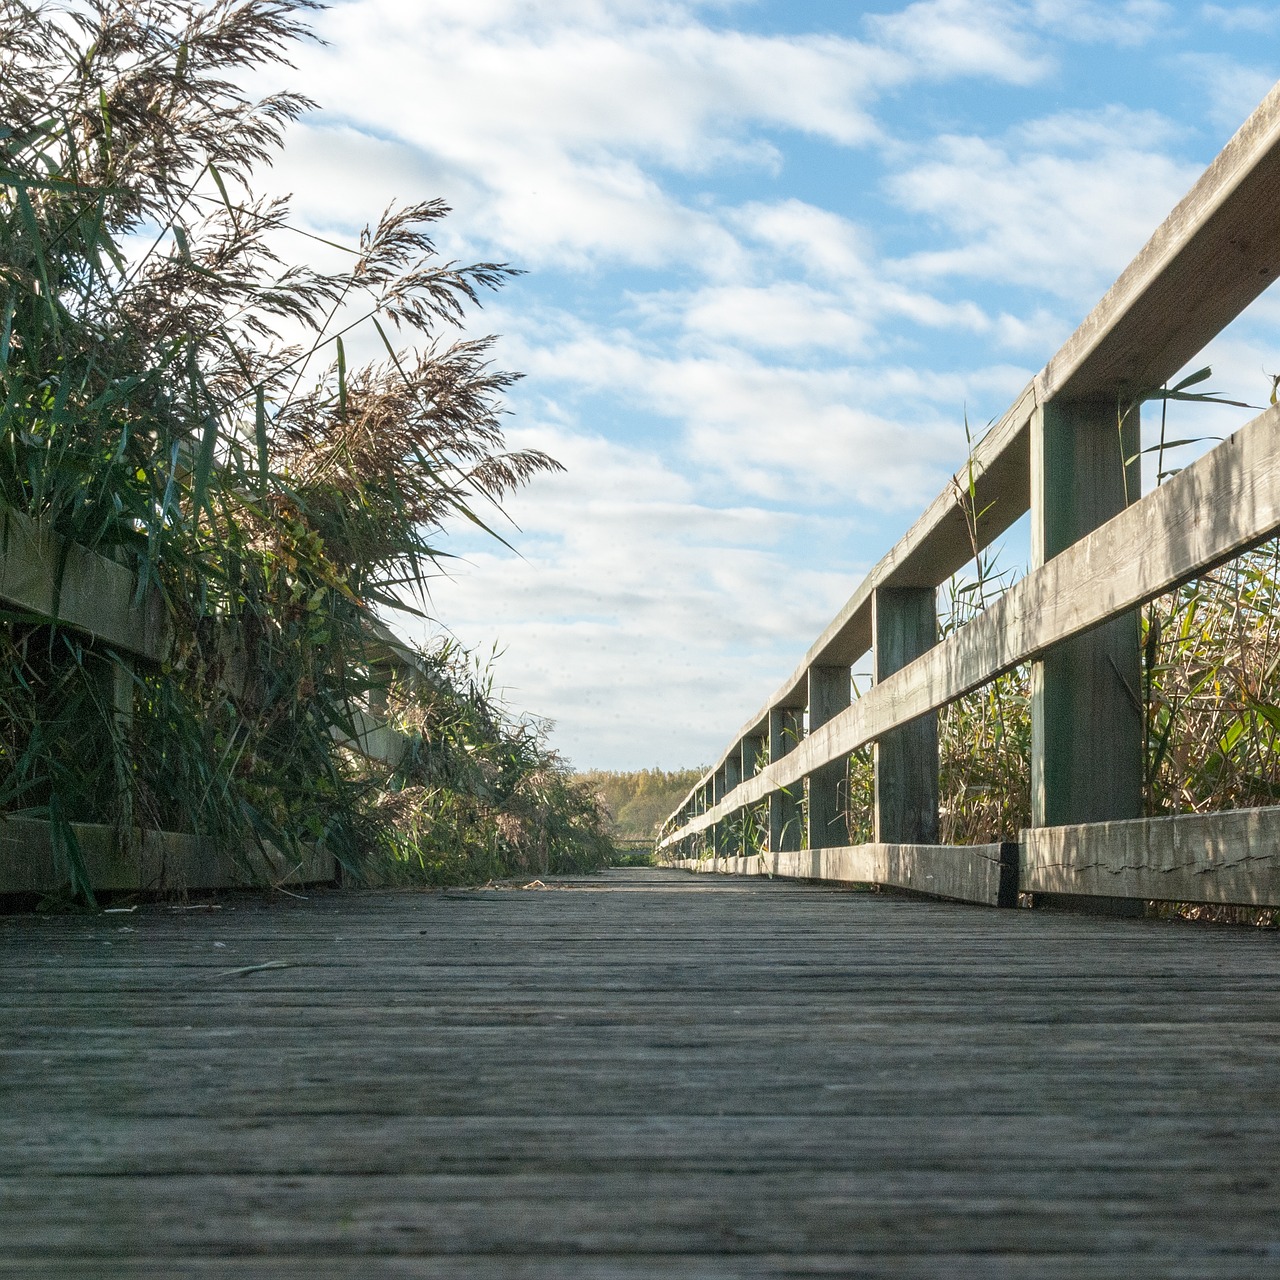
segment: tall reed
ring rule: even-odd
[[[390,836],[371,816],[392,814],[410,782],[338,747],[374,686],[366,626],[381,606],[426,610],[426,581],[442,564],[441,531],[454,519],[485,527],[506,493],[559,464],[538,451],[506,451],[500,426],[504,392],[517,376],[491,367],[491,340],[450,336],[482,296],[515,274],[506,264],[442,262],[431,237],[447,208],[436,200],[390,209],[351,246],[324,244],[342,262],[331,270],[281,257],[287,247],[312,244],[291,226],[287,203],[254,196],[252,175],[280,147],[283,129],[310,105],[288,91],[252,101],[241,89],[251,71],[282,62],[304,30],[312,0],[176,0],[0,1],[0,511],[16,510],[130,568],[166,605],[177,643],[163,670],[135,668],[111,650],[10,612],[0,633],[0,808],[48,818],[77,889],[89,891],[71,825],[77,819],[205,832],[232,847],[326,848],[353,872]],[[550,804],[594,858],[602,816],[561,787],[562,770],[540,737],[509,716],[467,682],[449,690],[478,759],[510,759],[523,780],[470,796],[494,851],[564,850],[560,837],[501,836],[521,786],[530,814]],[[401,710],[422,745],[443,733],[418,690]],[[386,354],[365,368],[348,367],[346,343],[361,326]],[[461,676],[434,652],[443,686]]]

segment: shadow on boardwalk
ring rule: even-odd
[[[960,907],[786,883],[631,870],[530,891],[320,895],[267,908],[247,897],[208,913],[145,907],[130,915],[1,920],[0,1276],[546,1277],[961,1276],[1248,1276],[1280,1274],[1280,940],[1272,934]]]

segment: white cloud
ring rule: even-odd
[[[1272,58],[1267,69],[1245,65],[1228,55],[1196,52],[1183,54],[1180,60],[1204,94],[1204,115],[1224,133],[1224,140],[1239,127],[1274,86],[1280,67],[1280,59]]]
[[[1154,110],[1134,110],[1118,105],[1110,105],[1097,110],[1068,110],[1018,124],[1009,133],[1010,138],[1023,147],[1048,151],[1079,152],[1089,155],[1121,148],[1153,150],[1177,142],[1185,131],[1164,116]]]
[[[792,198],[770,203],[749,203],[733,213],[732,221],[742,232],[789,260],[806,274],[821,279],[861,281],[873,273],[872,250],[863,231],[848,219],[826,209]]]
[[[601,257],[652,266],[667,262],[715,261],[732,247],[711,217],[666,192],[657,171],[697,174],[713,167],[771,168],[779,154],[759,128],[801,130],[852,147],[878,136],[867,106],[883,87],[901,82],[911,69],[897,55],[834,36],[767,37],[705,26],[688,5],[571,4],[403,5],[391,0],[356,0],[333,9],[319,21],[330,47],[305,50],[299,63],[304,87],[325,104],[327,123],[345,123],[371,137],[374,150],[393,142],[420,152],[419,170],[442,178],[443,186],[484,193],[475,205],[477,232],[519,251],[524,261],[582,264]]]
[[[926,72],[936,75],[978,74],[1022,85],[1032,84],[1053,70],[1053,61],[1037,52],[1027,28],[1027,15],[1023,6],[980,0],[920,0],[895,14],[872,16],[867,22],[874,34],[888,45],[904,52]]]
[[[1017,130],[1003,142],[974,137],[944,137],[931,144],[928,157],[890,179],[890,190],[906,209],[928,216],[957,242],[950,247],[917,251],[905,264],[920,281],[942,276],[966,276],[1031,286],[1080,303],[1091,303],[1122,269],[1199,175],[1199,166],[1179,163],[1163,152],[1131,141],[1127,117],[1109,113],[1056,118]],[[1044,144],[1070,131],[1074,119],[1090,144],[1080,154]]]
[[[489,548],[474,551],[432,592],[433,602],[459,639],[482,650],[494,640],[504,650],[496,674],[514,705],[556,718],[556,742],[580,767],[627,767],[707,761],[722,745],[721,738],[769,694],[855,585],[855,574],[834,569],[824,533],[833,522],[742,506],[715,509],[697,500],[692,484],[651,452],[543,423],[513,432],[512,443],[546,448],[569,466],[566,474],[546,478],[513,500],[509,510],[520,525],[520,560]]]
[[[734,492],[785,504],[855,504],[880,512],[916,507],[932,498],[963,455],[962,415],[966,404],[997,414],[1024,385],[1031,371],[1017,366],[987,365],[964,374],[938,372],[905,364],[812,365],[782,364],[728,346],[692,352],[661,344],[648,346],[626,332],[601,332],[568,316],[543,312],[523,320],[512,315],[504,355],[530,375],[529,389],[536,392],[604,393],[638,411],[660,415],[678,425],[672,459],[680,458],[703,492]]]
[[[1054,74],[1059,64],[1053,47],[1064,42],[1107,43],[1130,47],[1145,43],[1171,21],[1177,11],[1162,0],[956,0],[919,0],[896,13],[870,16],[867,26],[881,42],[912,60],[919,74],[934,78],[971,75],[1030,87]]]
[[[535,271],[477,323],[506,332],[496,362],[525,371],[511,443],[545,448],[571,468],[511,500],[521,558],[459,538],[468,560],[432,593],[441,616],[473,647],[506,646],[497,674],[516,704],[559,720],[557,740],[581,766],[697,763],[777,684],[855,584],[862,549],[886,550],[964,456],[963,412],[977,427],[1005,407],[1046,358],[1200,172],[1169,157],[1196,132],[1150,110],[1069,111],[938,138],[929,135],[972,105],[942,94],[944,81],[963,76],[1015,86],[1000,103],[1043,103],[1071,42],[1141,43],[1175,11],[1148,0],[925,0],[867,20],[861,38],[750,34],[721,21],[735,6],[686,0],[347,0],[320,19],[333,47],[304,54],[301,84],[328,112],[295,128],[278,179],[297,188],[305,221],[330,233],[365,222],[390,200],[443,196],[458,209],[439,237],[446,257],[508,256]],[[837,173],[816,173],[810,148],[801,199],[793,148],[798,133],[857,168],[862,188],[845,202]],[[1211,97],[1231,89],[1234,64],[1184,61]],[[1026,286],[1011,303],[986,286]],[[1233,357],[1240,366],[1259,358],[1257,342]],[[885,194],[911,218],[882,215]]]
[[[1178,17],[1178,7],[1162,0],[1034,0],[1032,10],[1036,24],[1045,32],[1061,39],[1132,46],[1144,43],[1168,27]]]
[[[1280,26],[1280,9],[1253,5],[1226,6],[1215,4],[1206,4],[1201,7],[1201,15],[1205,21],[1226,32],[1253,32],[1272,36]]]
[[[826,350],[851,354],[864,352],[873,331],[868,317],[858,315],[837,296],[796,282],[780,282],[766,286],[720,286],[702,290],[682,301],[682,322],[687,332],[698,337],[762,351],[787,352],[817,352]]]

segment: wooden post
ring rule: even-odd
[[[766,739],[760,736],[748,736],[743,739],[740,746],[740,764],[742,780],[746,780],[756,775],[759,771],[760,758],[764,751]],[[751,856],[759,851],[757,847],[758,840],[751,811],[743,809],[742,814],[742,827],[741,856],[746,857]]]
[[[930,844],[938,843],[938,733],[936,713],[927,715],[881,737],[874,745],[874,839],[877,843]],[[910,663],[937,643],[936,589],[932,588],[896,588],[876,587],[872,598],[873,679],[878,683]]]
[[[809,775],[807,780],[808,822],[808,848],[845,847],[849,842],[847,822],[842,801],[847,779],[847,761],[837,760]],[[847,666],[813,666],[808,673],[809,708],[809,730],[810,734],[851,704],[851,668]]]
[[[768,847],[770,852],[795,851],[801,848],[800,811],[798,788],[792,787],[789,792],[777,791],[770,793]],[[802,731],[802,712],[797,708],[779,707],[769,711],[769,756],[771,763],[779,760],[796,746]]]
[[[127,834],[125,838],[132,843],[135,822],[134,799],[134,780],[128,763],[132,756],[131,740],[133,735],[135,683],[133,661],[122,655],[110,663],[112,684],[112,706],[116,732],[124,747],[112,750],[115,763],[118,815],[117,823],[119,831]]]
[[[741,780],[741,767],[739,751],[730,752],[721,771],[723,779],[723,791],[722,796],[727,795],[738,786]],[[732,817],[718,824],[717,853],[721,856],[738,856],[740,840],[731,841],[730,836]]]
[[[709,800],[709,808],[719,803],[726,793],[726,769],[722,767],[713,774],[711,793]],[[727,826],[724,821],[719,821],[713,824],[710,834],[711,842],[711,852],[715,857],[723,856]]]
[[[1142,812],[1142,753],[1141,670],[1139,617],[1136,610],[1056,646],[1032,666],[1032,731],[1031,798],[1032,825],[1038,827],[1137,818]],[[1115,400],[1043,404],[1031,423],[1032,565],[1037,568],[1138,499],[1140,492],[1138,410],[1132,410],[1121,429]]]
[[[724,794],[727,795],[739,785],[742,779],[741,758],[740,747],[739,750],[730,753],[725,762],[722,772],[724,780]]]

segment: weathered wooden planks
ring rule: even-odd
[[[337,868],[331,853],[312,853],[300,861],[291,860],[273,846],[245,850],[238,858],[210,841],[191,835],[157,831],[135,832],[131,841],[123,846],[112,827],[101,824],[72,823],[71,827],[80,848],[90,883],[96,891],[137,891],[168,893],[263,884],[292,884],[333,881]],[[0,819],[0,893],[50,893],[68,886],[69,870],[55,848],[48,822],[13,817]]]
[[[674,861],[670,865],[686,870],[744,875],[763,875],[883,885],[974,903],[1012,906],[1019,891],[1060,895],[1254,906],[1280,906],[1280,807],[1027,829],[1019,842],[983,846],[869,845],[739,857]]]
[[[1031,665],[1031,816],[1035,826],[1136,818],[1142,811],[1143,731],[1139,622],[1136,609],[1052,646]],[[1031,424],[1032,566],[1038,569],[1133,504],[1140,493],[1140,453],[1139,410],[1134,408],[1118,424],[1117,387],[1108,398],[1084,401],[1051,400],[1036,413]],[[1088,565],[1084,571],[1106,576],[1111,566],[1105,562]]]
[[[170,641],[168,615],[158,591],[139,592],[137,578],[124,566],[50,533],[36,521],[10,508],[0,511],[0,600],[10,607],[77,628],[123,652],[157,662],[166,658]]]
[[[386,764],[395,769],[401,764],[410,745],[410,738],[385,722],[355,706],[349,706],[347,710],[355,736],[350,736],[335,726],[331,731],[334,741],[374,761]]]
[[[844,809],[847,803],[847,766],[842,759],[818,768],[805,779],[807,846],[814,847],[846,844],[850,838]],[[808,731],[812,732],[850,706],[851,699],[851,674],[849,666],[812,666],[808,674]]]
[[[1186,815],[1027,830],[1023,833],[1020,879],[1024,891],[1222,904],[1280,906],[1280,807],[1198,815]]]
[[[634,1277],[849,1276],[1265,1276],[1273,1266],[1280,1167],[1280,948],[1274,935],[922,903],[796,883],[635,871],[533,891],[315,896],[266,911],[255,898],[225,898],[213,913],[144,909],[127,916],[0,919],[0,1274],[25,1277],[246,1276]]]
[[[874,790],[872,824],[876,843],[933,844],[939,839],[939,765],[937,716],[928,714],[883,736],[874,744]],[[930,588],[884,588],[878,588],[873,595],[873,677],[879,683],[937,644],[938,628],[935,591]]]
[[[679,869],[740,875],[760,875],[839,883],[895,887],[942,898],[992,906],[1014,906],[1017,898],[1018,847],[1016,843],[958,846],[873,843],[861,845],[764,854],[745,857],[684,860],[669,864]]]

